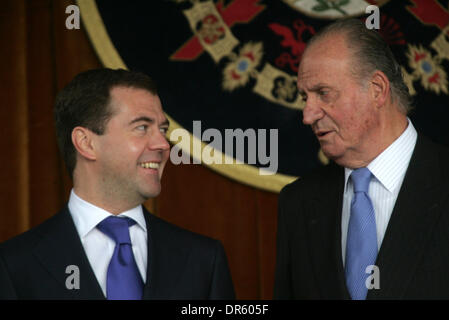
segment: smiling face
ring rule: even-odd
[[[340,35],[321,39],[314,43],[305,51],[299,68],[298,79],[298,89],[307,103],[303,111],[303,123],[311,127],[318,139],[324,154],[342,166],[355,167],[369,163],[377,154],[376,141],[376,135],[380,126],[380,118],[371,95],[369,85],[365,86],[351,74],[350,70],[354,62],[346,45],[344,37]]]
[[[162,110],[160,99],[146,90],[126,87],[116,87],[111,90],[110,106],[114,114],[107,124],[105,134],[96,136],[95,144],[97,149],[96,165],[99,179],[104,198],[108,197],[116,202],[120,201],[127,204],[131,207],[142,203],[149,198],[157,196],[161,189],[161,179],[164,167],[168,159],[170,147],[165,135],[168,129],[168,122]]]

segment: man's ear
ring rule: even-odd
[[[96,160],[96,151],[94,141],[94,133],[88,129],[83,127],[77,126],[72,131],[72,142],[75,148],[81,156],[87,159],[92,160]]]
[[[370,84],[371,84],[371,96],[375,103],[376,107],[380,108],[386,103],[390,96],[390,82],[386,75],[382,71],[376,70],[372,76]]]

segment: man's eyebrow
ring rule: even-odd
[[[319,83],[313,86],[309,89],[306,91],[314,92],[319,91],[321,89],[326,88],[330,88],[330,86],[323,83]],[[306,94],[305,91],[305,89],[301,87],[300,89],[298,86],[298,92],[303,95]]]
[[[161,124],[161,126],[165,126],[169,127],[169,123],[170,124],[168,119],[165,119]]]
[[[155,121],[154,119],[146,116],[143,116],[136,118],[131,121],[130,121],[129,125],[131,125],[138,122],[142,122],[154,123]],[[165,119],[161,124],[161,126],[169,126],[169,122],[168,119]]]
[[[310,88],[310,91],[315,92],[313,91],[317,91],[323,88],[328,88],[329,86],[325,84],[321,83],[319,83]]]
[[[142,116],[137,118],[136,118],[131,121],[130,121],[129,125],[131,125],[135,123],[143,121],[144,122],[146,122],[153,123],[154,121],[155,120],[146,116]]]

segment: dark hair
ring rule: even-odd
[[[402,113],[407,114],[411,109],[411,100],[408,88],[403,79],[401,67],[397,62],[391,50],[378,31],[368,29],[363,22],[357,19],[342,19],[326,26],[313,36],[308,44],[309,46],[316,41],[333,34],[344,34],[348,46],[352,53],[355,62],[351,71],[358,79],[365,80],[372,75],[374,71],[379,70],[383,72],[390,81],[391,95],[392,99],[397,102],[399,109]]]
[[[157,94],[156,86],[152,79],[145,74],[121,69],[116,70],[104,68],[86,71],[79,74],[62,90],[58,94],[55,101],[54,110],[54,115],[57,139],[59,148],[71,178],[76,165],[76,151],[73,145],[71,136],[74,128],[78,126],[84,127],[99,135],[103,135],[109,119],[113,116],[113,112],[110,107],[110,93],[112,88],[117,87],[130,87],[146,90],[155,95]]]

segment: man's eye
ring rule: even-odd
[[[322,101],[327,102],[330,98],[330,91],[328,90],[320,90],[318,93],[319,96]]]
[[[168,128],[167,128],[163,127],[165,128],[160,128],[160,132],[165,135],[167,134],[168,130]]]
[[[305,94],[301,94],[300,97],[302,100],[302,101],[306,102],[307,100],[307,96]]]
[[[141,125],[136,128],[141,131],[146,131],[148,127],[148,125]]]

